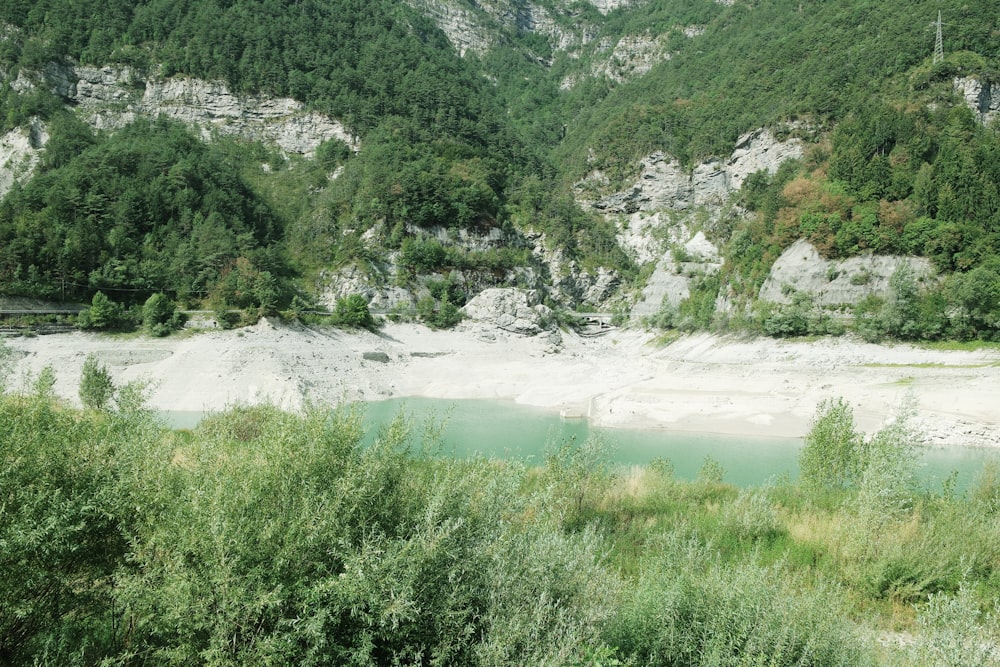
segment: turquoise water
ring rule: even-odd
[[[725,481],[740,486],[759,485],[786,475],[792,480],[798,476],[797,460],[803,441],[798,438],[771,438],[694,433],[665,430],[613,429],[593,428],[585,419],[565,420],[550,411],[503,401],[408,398],[366,403],[364,419],[370,441],[379,425],[388,423],[402,412],[411,420],[415,433],[422,433],[427,425],[439,425],[441,454],[459,457],[481,456],[495,458],[516,459],[535,465],[543,463],[547,450],[569,441],[581,443],[592,437],[602,439],[610,462],[621,465],[645,465],[658,456],[669,459],[678,478],[693,480],[708,456],[722,464]],[[1000,451],[976,448],[949,447],[924,450],[919,476],[925,485],[936,490],[952,471],[958,471],[957,489],[969,488],[987,459],[1000,460]],[[195,428],[203,412],[166,412],[161,414],[171,428]]]
[[[530,464],[543,463],[547,449],[567,441],[582,442],[593,436],[605,442],[611,462],[624,465],[643,465],[658,457],[668,458],[674,466],[676,477],[693,480],[707,457],[712,457],[724,466],[724,481],[740,486],[758,485],[786,475],[792,480],[798,476],[797,460],[803,441],[798,438],[773,438],[681,432],[667,430],[609,429],[591,427],[586,420],[565,420],[550,411],[502,401],[408,398],[366,403],[365,422],[371,432],[377,425],[389,422],[402,411],[411,419],[418,431],[427,423],[441,425],[441,442],[443,454],[463,457],[476,455],[522,460]],[[968,488],[988,458],[1000,456],[1000,452],[974,448],[927,448],[923,454],[918,477],[930,488],[939,489],[942,481],[953,471],[958,471],[958,489]]]

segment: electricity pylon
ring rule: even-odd
[[[939,10],[939,15],[936,24],[936,32],[934,52],[932,63],[936,64],[943,61],[943,50],[942,27],[942,20],[941,13]]]

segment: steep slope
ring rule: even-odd
[[[659,0],[624,2],[413,0],[305,0],[292,4],[261,0],[189,4],[168,0],[61,3],[15,1],[0,7],[0,97],[6,154],[0,185],[10,190],[0,211],[0,289],[39,296],[59,293],[84,299],[98,289],[113,289],[130,301],[161,288],[195,300],[238,301],[263,309],[285,304],[294,296],[333,300],[358,290],[383,306],[447,313],[487,286],[536,288],[555,305],[626,309],[639,298],[638,313],[657,315],[655,297],[641,288],[702,254],[722,270],[688,268],[697,289],[674,290],[669,306],[700,313],[681,321],[717,324],[716,309],[750,319],[772,264],[797,238],[806,238],[829,260],[870,252],[927,256],[939,271],[991,282],[996,272],[995,137],[987,129],[995,113],[997,16],[982,6],[846,2]],[[255,221],[233,219],[212,229],[268,229],[215,256],[218,266],[191,276],[137,267],[194,243],[195,215],[220,222],[238,210],[209,192],[189,203],[181,174],[202,149],[172,156],[145,142],[166,178],[133,220],[93,196],[120,201],[129,188],[95,190],[84,165],[109,151],[132,121],[161,114],[177,120],[230,168],[231,191],[246,192]],[[731,175],[731,167],[743,136],[768,134],[797,149]],[[989,333],[999,301],[974,305],[960,276],[938,294],[976,322],[961,335]],[[237,277],[266,275],[254,298],[237,297]],[[931,57],[937,9],[947,17],[942,57]],[[953,321],[938,331],[960,335]]]

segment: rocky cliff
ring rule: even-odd
[[[42,148],[49,138],[44,124],[36,118],[27,127],[14,129],[0,137],[0,199],[4,196],[14,184],[29,176],[41,157]]]
[[[554,4],[552,10],[532,2],[515,2],[511,0],[483,0],[473,3],[465,3],[458,0],[407,0],[407,2],[433,20],[445,34],[460,55],[471,52],[481,54],[496,45],[503,31],[522,31],[544,35],[554,50],[565,51],[579,47],[592,41],[597,33],[597,27],[584,19],[573,3],[563,0]],[[592,4],[603,14],[619,6],[641,3],[637,0],[593,0]],[[557,20],[562,16],[573,20]]]
[[[582,204],[605,215],[619,227],[618,242],[639,263],[656,262],[656,266],[631,309],[632,320],[637,320],[654,315],[665,301],[675,307],[690,294],[690,282],[698,276],[717,271],[721,263],[719,249],[709,241],[704,231],[726,215],[740,215],[732,205],[732,198],[749,175],[762,170],[773,174],[784,161],[803,156],[804,144],[794,136],[780,141],[771,129],[761,129],[741,136],[729,157],[700,163],[690,170],[684,168],[677,160],[662,153],[655,153],[642,161],[642,171],[637,181],[625,190],[591,200],[588,195],[600,189],[606,181],[601,173],[592,173],[577,185],[577,195]]]
[[[974,112],[981,123],[989,125],[995,122],[1000,115],[1000,86],[987,80],[971,77],[955,78],[953,83],[955,91],[961,95],[970,109]]]
[[[654,153],[641,162],[642,169],[639,179],[629,188],[587,203],[595,210],[610,214],[665,211],[688,211],[703,206],[714,210],[721,206],[732,193],[739,190],[747,176],[758,171],[775,172],[783,161],[803,156],[803,142],[793,137],[782,141],[769,129],[761,129],[741,136],[729,158],[704,161],[688,171],[676,159],[661,153]],[[602,175],[593,173],[576,185],[578,194],[585,201],[589,185],[602,182]]]
[[[907,268],[916,279],[926,279],[934,275],[933,267],[927,258],[872,255],[864,255],[838,261],[824,259],[808,241],[799,240],[783,252],[773,265],[769,276],[760,289],[759,300],[779,303],[790,303],[795,292],[809,294],[817,305],[834,307],[858,302],[871,295],[884,296],[889,293],[889,282],[892,275],[901,268]]]
[[[198,128],[206,140],[217,134],[243,137],[272,142],[289,154],[311,156],[319,145],[328,140],[342,141],[356,151],[359,147],[358,142],[339,121],[306,109],[303,104],[292,99],[235,95],[224,83],[188,78],[172,78],[142,77],[129,67],[95,67],[53,64],[40,72],[29,74],[22,73],[11,85],[20,92],[42,84],[77,108],[82,118],[96,129],[119,129],[139,117],[164,115]]]

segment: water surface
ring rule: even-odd
[[[727,435],[685,432],[666,429],[612,429],[592,427],[585,419],[564,419],[549,410],[516,404],[510,401],[429,399],[416,397],[363,403],[367,442],[371,441],[380,425],[386,424],[402,413],[411,421],[415,433],[421,434],[428,425],[435,427],[440,436],[439,449],[442,454],[458,457],[478,456],[521,460],[530,465],[543,464],[547,452],[564,443],[582,443],[593,437],[603,442],[609,462],[623,466],[645,465],[657,457],[669,459],[678,478],[693,480],[708,456],[714,459],[724,468],[724,480],[738,486],[758,485],[787,476],[791,481],[798,477],[798,458],[803,439]],[[971,485],[987,460],[1000,460],[1000,451],[966,447],[926,448],[922,453],[919,477],[923,484],[936,491],[952,472],[957,472],[957,488],[962,491]],[[162,416],[171,428],[195,428],[204,412],[163,412]]]
[[[725,481],[740,486],[758,485],[786,476],[794,481],[798,475],[798,456],[803,443],[802,439],[695,433],[662,429],[612,429],[593,427],[584,419],[566,420],[548,410],[520,405],[507,401],[407,398],[366,403],[365,423],[371,433],[377,425],[389,422],[402,411],[412,420],[417,429],[429,422],[441,425],[442,453],[463,457],[476,455],[522,460],[530,464],[542,464],[551,448],[567,441],[584,442],[590,437],[599,438],[606,444],[610,461],[624,465],[644,465],[659,457],[670,459],[678,478],[693,480],[708,456],[723,465]],[[957,470],[959,489],[967,488],[974,480],[986,460],[999,454],[983,448],[945,447],[925,449],[922,454],[919,478],[928,487],[938,489],[945,478]]]

